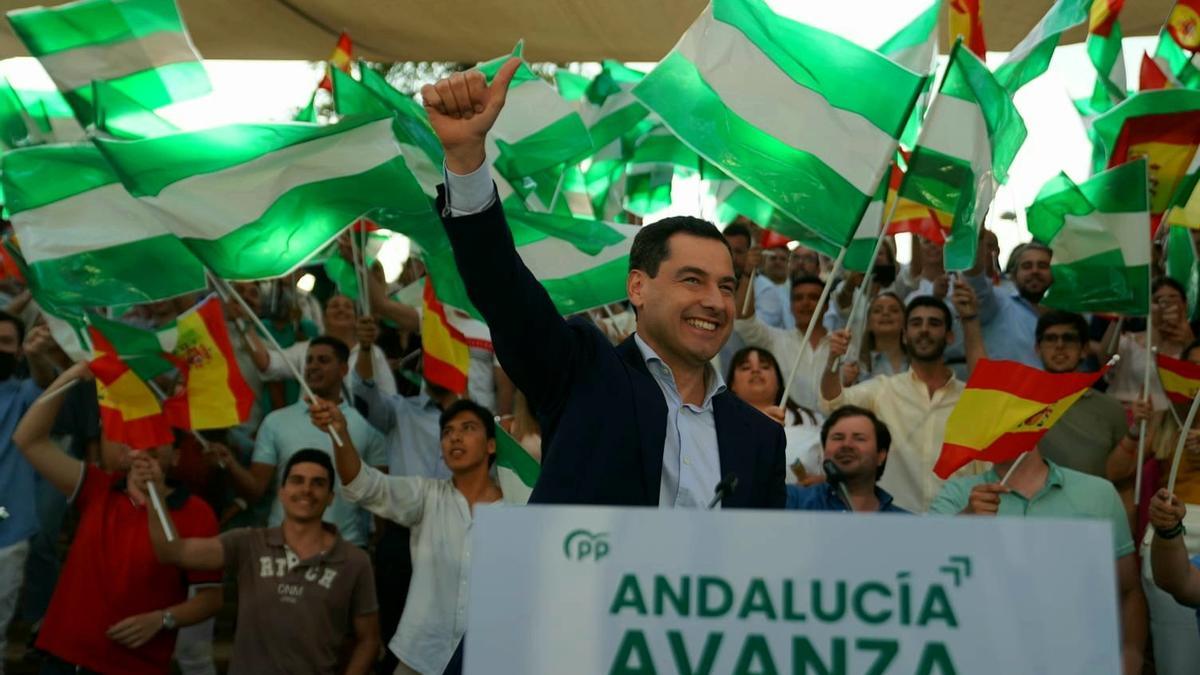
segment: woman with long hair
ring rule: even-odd
[[[900,297],[892,292],[886,291],[873,298],[868,309],[867,324],[858,361],[847,362],[842,369],[843,386],[848,387],[880,375],[891,375],[908,370],[908,360],[901,340],[904,324],[904,306]]]
[[[735,353],[731,360],[726,380],[731,392],[747,403],[783,425],[787,439],[786,460],[790,470],[787,474],[787,482],[807,485],[822,481],[820,431],[823,418],[818,412],[796,405],[792,400],[783,401],[784,378],[776,359],[770,351],[756,347],[746,347]]]

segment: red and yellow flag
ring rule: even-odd
[[[891,210],[904,176],[904,172],[898,162],[893,162],[889,179],[888,193],[884,208],[884,213],[892,213],[892,218],[888,226],[888,234],[910,233],[937,244],[944,244],[953,222],[953,214],[934,209],[902,197],[894,212]],[[901,151],[902,157],[906,161],[911,153]]]
[[[1200,50],[1200,0],[1177,0],[1170,13],[1167,20],[1167,30],[1178,45],[1186,50],[1194,52]]]
[[[948,44],[953,44],[960,35],[963,39],[964,46],[981,59],[985,58],[986,48],[982,20],[982,6],[983,0],[950,0],[948,16]]]
[[[759,243],[759,246],[764,249],[781,248],[785,248],[792,240],[787,237],[772,230],[763,229]]]
[[[1140,65],[1139,74],[1139,91],[1145,91],[1171,88],[1173,85],[1160,63],[1148,54],[1144,52]]]
[[[103,436],[109,440],[125,444],[134,449],[144,449],[172,443],[174,439],[171,427],[156,396],[149,386],[123,361],[117,356],[116,350],[105,336],[94,327],[89,327],[95,354],[90,366],[95,375]]]
[[[172,353],[180,363],[184,378],[182,391],[168,398],[163,407],[169,421],[174,427],[196,430],[230,428],[248,419],[256,397],[240,372],[226,327],[221,306],[216,297],[212,296],[178,319],[175,325],[176,339]]]
[[[1163,215],[1171,205],[1176,189],[1184,178],[1200,143],[1200,111],[1183,111],[1177,112],[1145,115],[1129,118],[1123,125],[1109,160],[1109,168],[1143,157],[1147,157],[1152,227],[1156,232]]]
[[[334,51],[330,57],[326,68],[326,72],[324,78],[319,85],[319,88],[331,92],[333,91],[332,78],[330,68],[335,67],[349,75],[353,46],[349,35],[343,32],[340,35]]]
[[[459,394],[466,394],[469,363],[469,349],[466,337],[448,321],[443,304],[436,297],[432,277],[426,277],[423,300],[424,307],[421,332],[423,355],[423,376],[432,383]]]
[[[1106,37],[1110,35],[1113,27],[1124,4],[1125,0],[1092,0],[1089,15],[1089,33]]]
[[[1173,402],[1187,404],[1191,403],[1200,389],[1200,365],[1160,354],[1156,354],[1156,360],[1159,377],[1168,399]]]
[[[944,480],[971,461],[1006,462],[1033,448],[1042,437],[1081,396],[1108,370],[1108,366],[1095,373],[1075,373],[1053,374],[1015,362],[983,359],[977,365],[947,423],[942,450],[933,472]]]

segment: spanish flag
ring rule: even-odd
[[[986,49],[982,20],[982,8],[983,0],[951,0],[947,3],[949,7],[948,18],[948,44],[954,44],[958,37],[962,36],[964,46],[981,59],[985,59]]]
[[[335,67],[349,75],[352,58],[353,44],[347,33],[344,32],[340,34],[334,51],[330,57],[326,68],[326,72],[324,78],[318,86],[321,89],[331,92],[333,91],[332,77],[330,71],[330,67]]]
[[[1156,231],[1163,216],[1172,204],[1177,189],[1185,178],[1200,143],[1200,110],[1182,110],[1132,117],[1125,121],[1110,156],[1108,169],[1143,156],[1148,160],[1152,229]]]
[[[1200,364],[1173,358],[1160,354],[1156,354],[1156,360],[1159,377],[1164,390],[1169,400],[1175,403],[1190,404],[1200,389]]]
[[[173,433],[156,395],[142,379],[118,356],[117,351],[105,335],[92,325],[89,329],[93,344],[94,357],[90,365],[95,375],[103,435],[107,439],[128,445],[134,449],[144,449],[172,443]]]
[[[221,306],[215,295],[180,317],[173,327],[159,332],[159,342],[171,345],[171,354],[183,375],[183,385],[180,391],[166,400],[163,407],[169,421],[175,427],[194,430],[230,428],[248,419],[256,398],[240,372],[226,326]]]
[[[470,355],[466,337],[448,321],[444,307],[436,296],[432,277],[427,277],[424,289],[422,322],[423,376],[432,383],[461,395],[466,393]]]
[[[1100,372],[1053,374],[1015,362],[983,359],[977,365],[947,423],[942,450],[933,472],[944,480],[971,461],[1006,462],[1033,448],[1041,438],[1071,406],[1082,395],[1109,369],[1106,365]]]
[[[1166,28],[1168,32],[1178,45],[1186,50],[1194,52],[1200,49],[1200,0],[1177,0],[1168,16]]]
[[[892,164],[884,213],[892,213],[892,218],[888,225],[888,234],[910,233],[937,244],[944,244],[953,222],[953,215],[918,203],[906,198],[901,198],[893,213],[892,205],[897,198],[897,193],[903,180],[904,172],[898,160]],[[906,151],[901,151],[902,160],[907,161],[911,153]]]

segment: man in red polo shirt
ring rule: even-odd
[[[106,464],[118,470],[111,474],[65,454],[48,436],[65,397],[58,396],[32,406],[18,425],[12,439],[30,463],[47,481],[72,498],[81,519],[37,640],[37,647],[48,653],[41,675],[89,673],[132,675],[156,675],[169,673],[176,628],[197,623],[215,615],[222,603],[219,573],[180,573],[177,568],[159,563],[151,547],[144,508],[150,508],[142,494],[127,487],[124,474],[130,466],[131,449],[105,440],[102,450]],[[181,536],[200,537],[216,536],[219,530],[211,508],[179,487],[162,495]],[[74,378],[93,379],[86,363],[78,363],[63,373],[46,391],[53,392]],[[175,462],[175,449],[168,445],[147,450],[166,470]],[[189,585],[210,584],[188,599]]]

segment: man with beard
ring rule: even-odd
[[[1039,304],[1053,280],[1050,266],[1052,251],[1043,244],[1031,242],[1023,245],[1014,251],[1015,267],[1013,278],[1016,292],[1003,286],[994,286],[984,271],[987,262],[985,247],[981,246],[975,266],[965,275],[979,300],[979,313],[987,352],[991,358],[1017,361],[1038,369],[1042,364],[1035,341],[1035,332],[1038,319],[1043,310]]]
[[[637,316],[635,334],[615,348],[589,321],[564,321],[548,294],[517,254],[490,172],[485,140],[504,105],[508,86],[521,63],[516,57],[502,65],[489,82],[479,70],[457,73],[421,90],[425,109],[445,152],[446,184],[437,204],[466,290],[490,328],[499,363],[539,414],[544,436],[542,470],[530,502],[704,508],[718,495],[725,508],[781,508],[784,502],[785,440],[783,428],[731,394],[710,362],[729,338],[733,326],[735,279],[730,247],[714,225],[694,217],[671,217],[640,228],[630,248],[626,292]],[[735,490],[725,489],[727,478],[739,482]]]
[[[794,485],[787,485],[787,509],[813,511],[890,512],[908,513],[895,505],[892,496],[876,484],[883,475],[891,443],[891,435],[888,427],[869,410],[851,405],[836,409],[825,421],[820,432],[825,460],[833,462],[840,472],[845,486],[845,494],[833,483],[824,482],[804,488]]]
[[[910,371],[890,376],[880,376],[845,389],[833,365],[846,351],[850,341],[849,330],[836,331],[829,336],[829,363],[822,373],[820,396],[822,410],[827,412],[848,404],[867,409],[876,414],[894,435],[890,461],[891,468],[881,480],[881,486],[893,495],[897,506],[911,512],[924,513],[944,483],[931,472],[941,450],[946,424],[965,387],[945,362],[945,348],[953,340],[950,309],[940,300],[930,296],[918,296],[910,301],[905,310],[903,339],[910,363]],[[969,367],[985,355],[974,294],[966,283],[958,281],[952,296],[964,327]],[[959,471],[962,475],[975,475],[984,468],[973,463]]]

